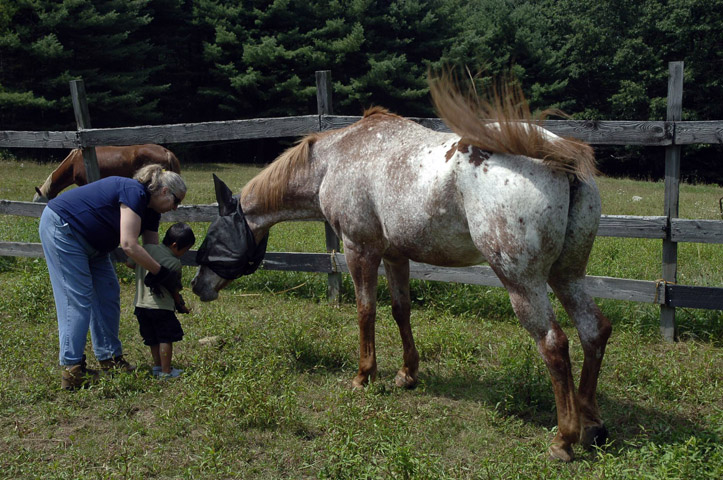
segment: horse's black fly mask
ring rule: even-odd
[[[196,255],[196,261],[199,265],[206,266],[219,276],[225,279],[230,280],[254,273],[262,262],[266,251],[268,235],[257,245],[241,207],[238,196],[233,195],[226,202],[227,206],[234,205],[235,209],[229,214],[221,215],[213,221],[203,242]]]

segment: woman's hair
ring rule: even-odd
[[[160,191],[163,187],[167,187],[175,195],[180,198],[184,197],[187,191],[186,185],[180,174],[166,170],[162,166],[155,164],[151,164],[145,166],[138,170],[133,178],[145,186],[149,193],[152,195]]]

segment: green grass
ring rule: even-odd
[[[158,382],[150,374],[150,354],[142,343],[132,311],[133,287],[131,271],[118,265],[122,296],[121,336],[127,356],[140,367],[137,373],[104,378],[97,387],[72,393],[61,391],[57,363],[57,330],[52,292],[43,259],[0,258],[0,478],[107,478],[111,479],[184,478],[388,478],[449,479],[526,478],[597,479],[601,478],[702,479],[723,477],[723,321],[721,312],[679,309],[677,318],[683,341],[671,345],[659,339],[657,306],[608,300],[597,302],[615,326],[600,377],[599,402],[610,432],[610,445],[593,453],[576,448],[577,460],[569,465],[547,461],[545,451],[556,430],[554,399],[545,368],[528,334],[517,324],[504,291],[495,288],[414,281],[412,322],[421,359],[419,388],[411,391],[395,389],[392,381],[401,361],[401,347],[384,280],[380,281],[377,329],[379,381],[360,392],[349,388],[357,367],[358,335],[352,285],[345,275],[343,301],[339,308],[326,304],[324,275],[262,271],[234,282],[215,303],[199,303],[188,290],[185,297],[193,312],[180,317],[187,336],[175,346],[174,363],[186,372],[176,381]],[[660,241],[598,238],[590,265],[590,274],[652,279],[660,277]],[[662,210],[662,184],[600,178],[605,214],[659,215]],[[212,171],[237,191],[259,168],[233,165],[190,165],[183,172],[190,187],[186,203],[213,203]],[[721,246],[681,245],[681,273],[689,284],[723,286],[720,270],[723,254]],[[50,167],[26,162],[1,161],[0,199],[31,200],[33,186],[42,182]],[[294,222],[272,228],[270,251],[324,251],[323,229],[320,224]],[[690,218],[716,218],[720,187],[682,185],[681,212]],[[37,242],[37,220],[0,215],[0,241]],[[577,378],[582,360],[576,334],[558,303],[553,304],[570,339],[574,374]],[[203,345],[201,338],[219,336],[219,343]],[[193,224],[200,243],[206,226]],[[195,271],[186,268],[183,283],[188,284]]]

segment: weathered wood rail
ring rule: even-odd
[[[345,127],[355,122],[362,117],[324,114],[277,118],[269,118],[214,122],[111,128],[86,129],[78,131],[59,131],[49,132],[27,131],[0,131],[0,148],[75,148],[108,145],[132,145],[142,143],[152,143],[165,144],[267,138],[296,137],[313,132]],[[559,135],[577,138],[595,145],[618,145],[665,146],[707,143],[723,143],[723,121],[683,121],[677,122],[655,121],[596,121],[574,120],[549,120],[544,123],[545,128]],[[450,131],[441,120],[429,118],[411,118],[429,128],[440,131]]]
[[[594,297],[659,304],[661,308],[661,331],[666,339],[675,339],[674,313],[676,307],[715,309],[723,310],[723,288],[700,287],[677,285],[677,242],[723,243],[723,221],[677,219],[680,150],[682,145],[702,143],[723,143],[723,121],[692,122],[679,120],[676,110],[682,97],[682,62],[671,62],[670,67],[668,121],[598,121],[558,120],[545,122],[545,127],[559,135],[574,137],[595,145],[638,145],[663,147],[666,159],[666,205],[662,216],[630,216],[602,215],[598,236],[655,239],[664,241],[663,275],[661,280],[653,281],[589,276],[586,286]],[[90,122],[78,120],[78,131],[46,132],[22,131],[0,131],[0,148],[85,148],[103,145],[129,145],[141,143],[155,143],[164,144],[302,136],[309,133],[343,127],[357,121],[361,117],[331,115],[331,84],[329,72],[317,72],[318,114],[293,117],[102,129],[82,128]],[[344,255],[338,252],[338,241],[327,227],[327,253],[300,253],[268,252],[262,268],[273,270],[315,272],[329,274],[330,295],[338,295],[341,273],[348,273]],[[493,286],[502,285],[489,267],[445,268],[413,263],[411,269],[412,278]],[[164,214],[163,221],[209,222],[215,217],[216,207],[212,205],[182,205],[177,211]],[[27,202],[0,200],[0,214],[39,217],[44,205]],[[42,251],[39,244],[0,242],[0,256],[42,257]],[[449,131],[440,119],[416,118],[417,122],[435,130]],[[185,265],[194,265],[195,252],[189,252],[183,259]],[[118,261],[124,257],[119,248],[114,254]],[[83,98],[75,109],[83,109]]]
[[[0,148],[76,148],[106,145],[132,145],[142,143],[152,143],[165,144],[266,138],[297,137],[313,132],[339,128],[350,125],[362,117],[356,116],[347,116],[324,114],[277,118],[269,118],[214,122],[111,128],[94,128],[77,131],[40,132],[36,131],[0,131]],[[665,146],[707,143],[723,143],[723,121],[683,121],[677,122],[655,121],[596,121],[574,120],[546,120],[544,127],[561,136],[573,137],[595,145],[616,145]],[[429,128],[440,131],[450,131],[440,119],[423,118],[411,118]]]
[[[657,304],[673,303],[677,307],[723,309],[723,288],[710,288],[668,285],[663,282],[592,276],[587,277],[587,288],[594,297]],[[344,255],[339,253],[301,253],[269,252],[261,267],[270,270],[313,272],[331,274],[348,272]],[[598,236],[652,239],[664,239],[667,235],[667,218],[662,216],[638,216],[602,215]],[[411,277],[418,279],[501,287],[501,283],[489,267],[445,268],[411,262]],[[675,242],[723,243],[723,225],[722,221],[672,219]],[[217,214],[217,205],[180,205],[178,210],[165,213],[162,217],[162,222],[211,222]],[[0,214],[39,218],[45,205],[40,203],[0,200]],[[0,256],[43,257],[40,243],[0,242]],[[189,251],[183,258],[184,265],[195,266],[195,251]],[[123,261],[125,256],[120,248],[114,252],[115,261]],[[383,265],[378,272],[384,275]]]

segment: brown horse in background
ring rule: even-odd
[[[136,171],[148,164],[158,164],[170,171],[180,174],[180,164],[176,156],[169,150],[159,145],[150,144],[142,145],[120,146],[100,146],[95,148],[98,166],[101,178],[113,176],[133,177]],[[64,189],[73,184],[80,186],[88,183],[81,149],[73,149],[55,170],[51,173],[42,186],[35,188],[36,192],[33,202],[46,202],[54,198]]]

